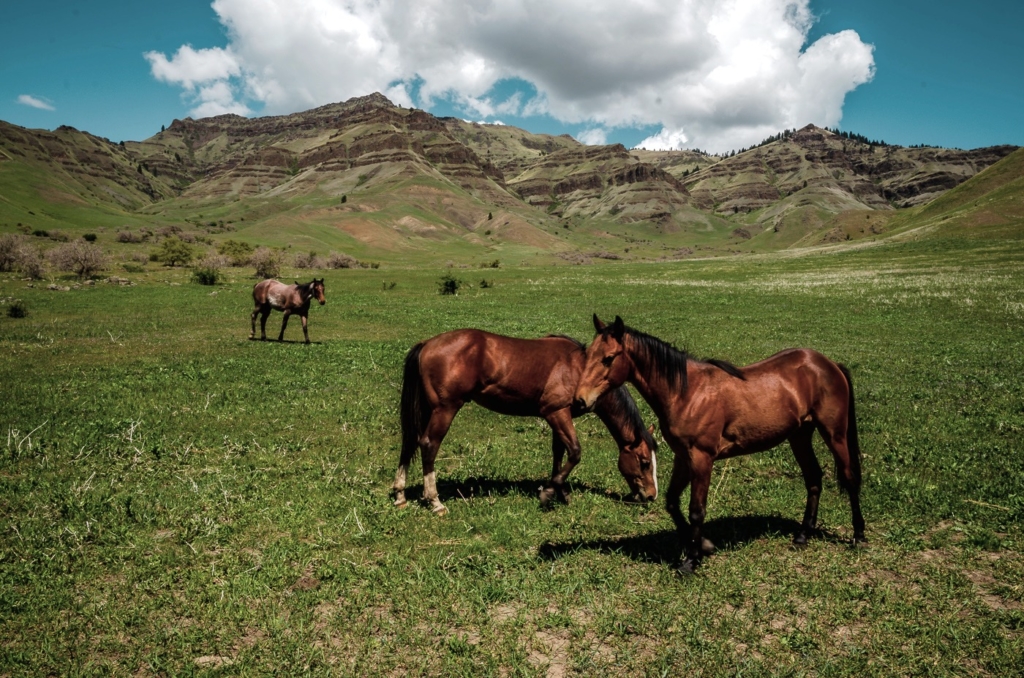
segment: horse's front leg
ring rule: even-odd
[[[306,344],[310,344],[307,327],[307,321],[308,319],[306,314],[300,315],[302,329]]]
[[[547,508],[555,497],[565,503],[569,503],[569,494],[565,486],[568,476],[581,459],[581,448],[575,430],[569,408],[564,408],[544,417],[553,430],[553,471],[549,486],[540,491],[540,500],[542,507]],[[564,451],[568,451],[568,459],[565,464],[561,464],[562,455]],[[556,440],[561,444],[556,446]]]
[[[705,552],[713,550],[713,545],[704,539],[703,534],[707,498],[713,462],[712,456],[699,450],[690,449],[689,464],[691,484],[691,492],[689,508],[689,531],[688,540],[684,534],[685,559],[678,568],[680,573],[687,574],[692,573],[699,564]]]
[[[282,324],[278,340],[279,342],[283,341],[286,325],[287,327],[288,320],[292,312],[289,310],[284,310]]]

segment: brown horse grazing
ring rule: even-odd
[[[722,361],[698,361],[661,340],[627,327],[618,316],[610,326],[593,317],[597,335],[587,350],[587,362],[576,390],[576,406],[581,409],[591,408],[604,393],[628,381],[634,385],[658,416],[663,436],[675,452],[666,506],[680,533],[686,558],[678,568],[683,573],[693,572],[703,553],[715,549],[701,534],[713,461],[766,450],[788,440],[803,474],[808,494],[803,522],[793,541],[803,546],[815,528],[823,473],[812,449],[812,434],[818,429],[834,458],[839,486],[850,494],[855,544],[864,540],[864,523],[859,504],[861,472],[851,373],[843,366],[810,349],[789,349],[741,369]],[[692,482],[688,524],[680,509],[680,494]]]
[[[289,316],[296,312],[301,319],[305,343],[309,344],[307,321],[310,300],[315,297],[321,305],[325,304],[324,289],[324,279],[314,279],[310,283],[287,285],[272,279],[263,280],[254,286],[253,293],[255,308],[251,316],[252,326],[250,340],[255,338],[257,314],[261,316],[261,340],[266,340],[265,324],[272,308],[283,312],[284,314],[278,341],[282,341]]]
[[[424,478],[423,500],[439,515],[447,511],[438,498],[433,461],[455,415],[466,402],[473,401],[495,412],[510,415],[543,417],[552,428],[553,469],[549,486],[540,490],[541,505],[548,506],[553,498],[568,502],[565,480],[580,460],[580,447],[572,421],[571,403],[585,360],[584,345],[569,337],[551,336],[539,339],[516,339],[473,329],[460,329],[439,335],[415,345],[406,356],[401,400],[402,450],[393,488],[396,506],[406,505],[405,490],[408,467],[417,449],[421,450]],[[637,500],[653,500],[657,495],[655,442],[651,434],[654,428],[646,429],[626,387],[614,389],[595,403],[594,409],[620,447],[619,468]],[[562,460],[568,450],[568,461],[563,467]]]

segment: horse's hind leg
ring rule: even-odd
[[[260,306],[256,306],[254,310],[251,315],[251,328],[250,339],[254,339],[256,331],[256,319],[260,312]]]
[[[855,462],[852,457],[853,452],[850,448],[844,426],[841,430],[838,426],[827,426],[820,424],[818,429],[835,460],[836,465],[837,481],[841,488],[849,494],[851,507],[853,530],[853,541],[855,545],[867,541],[864,534],[865,526],[859,501],[859,495],[861,480],[859,472],[854,467]]]
[[[260,320],[261,336],[261,341],[266,341],[266,323],[268,318],[270,314],[270,306],[265,306],[260,309],[261,316]]]
[[[447,510],[438,497],[434,464],[440,445],[450,427],[452,421],[459,410],[460,406],[441,406],[434,409],[424,432],[419,441],[422,461],[424,480],[423,501],[428,504],[433,512],[438,515],[445,515]]]
[[[808,539],[816,528],[818,508],[822,482],[822,470],[813,450],[812,438],[814,429],[813,425],[804,425],[789,438],[789,443],[803,474],[807,493],[806,507],[803,521],[793,540],[794,544],[800,546],[806,545]]]

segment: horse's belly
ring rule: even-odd
[[[510,393],[506,391],[491,391],[487,390],[472,398],[475,402],[488,409],[503,414],[517,416],[540,416],[539,399],[526,394]]]

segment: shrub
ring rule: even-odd
[[[492,288],[494,285],[493,281],[489,281],[485,279],[481,279],[479,285],[481,289],[485,289]]]
[[[52,230],[47,232],[49,239],[59,242],[67,242],[72,238],[62,231],[58,230]]]
[[[193,269],[192,280],[197,283],[203,285],[216,285],[220,279],[220,272],[218,269],[202,266],[198,266]]]
[[[32,231],[32,235],[36,237],[40,237],[45,238],[49,237],[49,233],[45,230],[41,229],[37,229]]]
[[[27,243],[23,243],[19,248],[17,252],[17,260],[14,268],[23,276],[36,280],[42,279],[46,271],[43,258],[42,253],[38,248]]]
[[[144,240],[142,234],[136,234],[129,231],[121,231],[116,234],[116,240],[121,243],[140,243]]]
[[[294,267],[301,269],[314,269],[322,267],[322,262],[315,252],[311,251],[306,254],[297,254],[294,258]]]
[[[19,300],[14,300],[7,309],[7,315],[11,318],[24,318],[27,314],[27,309],[23,301]]]
[[[327,267],[333,269],[340,269],[355,268],[359,266],[359,262],[355,258],[343,253],[333,252],[328,256],[327,263]]]
[[[282,261],[282,254],[278,251],[265,247],[259,247],[253,253],[250,259],[250,263],[255,267],[255,276],[259,278],[276,278],[279,274]]]
[[[94,233],[87,233],[82,236],[84,240],[91,243],[96,241],[98,236]]]
[[[0,236],[0,272],[6,272],[15,270],[19,256],[19,252],[22,246],[22,238],[15,234],[4,234]]]
[[[232,266],[239,267],[249,265],[254,249],[251,244],[245,242],[230,240],[226,240],[217,247],[217,252],[229,258]]]
[[[121,265],[125,271],[131,273],[140,273],[145,271],[145,266],[134,262],[126,262]]]
[[[190,263],[194,257],[194,251],[192,246],[178,238],[167,238],[161,243],[160,247],[151,254],[151,260],[157,261],[167,266],[186,265]]]
[[[438,284],[439,290],[439,294],[444,295],[457,295],[458,291],[463,284],[463,282],[449,273],[447,273],[441,277]]]
[[[182,228],[176,225],[167,225],[157,229],[157,234],[168,238],[174,235],[182,232]]]
[[[216,285],[222,278],[221,269],[228,264],[227,257],[217,254],[209,254],[195,264],[193,271],[192,280],[197,283],[204,285]]]
[[[101,248],[83,240],[75,240],[61,245],[49,251],[47,255],[51,262],[58,270],[75,273],[78,277],[83,279],[94,274],[106,266],[106,257]]]

